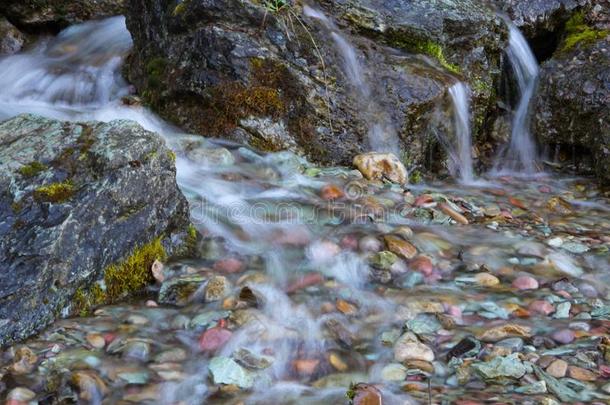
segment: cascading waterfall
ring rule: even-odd
[[[495,166],[494,171],[499,172],[521,172],[527,174],[533,174],[536,170],[536,164],[537,155],[536,146],[530,130],[530,105],[536,89],[539,67],[535,57],[526,40],[517,27],[509,21],[509,46],[507,53],[518,86],[519,100],[513,116],[510,145],[499,154],[499,159]]]
[[[321,11],[306,5],[302,8],[305,16],[318,20],[328,30],[343,61],[345,75],[356,92],[359,99],[363,100],[363,108],[369,123],[368,134],[369,144],[372,150],[382,152],[391,152],[400,157],[400,149],[398,143],[398,137],[395,129],[384,111],[372,100],[372,92],[364,73],[365,69],[360,62],[355,48],[341,33],[334,23]]]
[[[470,91],[468,86],[462,82],[458,82],[449,88],[449,93],[452,100],[454,111],[453,115],[455,132],[457,147],[450,154],[450,169],[453,176],[458,177],[464,183],[471,183],[473,180],[472,145],[470,118]]]

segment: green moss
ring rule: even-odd
[[[68,200],[73,196],[75,192],[75,188],[72,182],[68,180],[63,182],[54,183],[44,186],[39,187],[35,190],[33,195],[36,200],[46,202],[59,203],[64,202]]]
[[[458,65],[448,62],[445,56],[443,46],[431,40],[419,40],[412,38],[406,39],[407,35],[403,33],[401,34],[395,33],[390,40],[390,45],[411,52],[425,54],[437,60],[442,67],[451,72],[459,75],[462,71]]]
[[[88,291],[82,288],[77,289],[72,299],[72,313],[85,317],[91,314],[91,310],[97,306],[104,304],[106,301],[106,293],[99,283],[95,283],[92,288]]]
[[[410,175],[409,180],[410,184],[417,184],[422,182],[423,178],[423,177],[420,171],[416,170],[415,170],[410,173]]]
[[[167,62],[164,58],[158,57],[149,60],[146,66],[146,71],[148,75],[148,87],[155,89],[160,87],[162,83],[162,79],[165,73],[167,66]]]
[[[121,262],[110,266],[105,271],[104,278],[107,300],[112,302],[128,294],[137,292],[141,290],[149,284],[154,281],[150,268],[155,260],[165,260],[167,256],[161,242],[162,236],[151,242],[138,248],[127,258]]]
[[[26,178],[34,177],[35,176],[41,172],[46,170],[47,168],[48,167],[43,164],[39,162],[35,161],[29,164],[24,166],[19,169],[18,170],[19,174]]]
[[[191,0],[182,0],[177,4],[173,10],[172,15],[175,17],[180,15],[184,13],[185,12],[190,1]]]
[[[586,23],[584,17],[584,13],[581,11],[574,14],[566,23],[565,28],[566,36],[564,39],[561,49],[564,53],[572,49],[578,44],[590,44],[607,36],[609,32],[606,30],[599,30],[589,27]]]
[[[168,156],[173,163],[175,163],[177,158],[176,154],[172,151],[168,151]]]

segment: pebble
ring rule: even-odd
[[[566,375],[568,367],[568,363],[566,361],[559,359],[558,359],[554,361],[547,367],[546,371],[552,376],[556,378],[562,378]]]
[[[434,361],[435,355],[431,348],[418,341],[416,335],[410,332],[407,332],[400,337],[396,342],[394,348],[394,357],[396,361],[401,362],[409,360],[422,360],[428,362]]]
[[[91,333],[86,336],[87,341],[93,348],[98,349],[102,349],[106,346],[106,342],[104,338],[101,334],[95,333]]]
[[[558,304],[557,304],[555,313],[553,317],[557,319],[565,319],[569,318],[570,311],[571,307],[571,303],[566,301],[567,302],[562,302]]]
[[[338,186],[334,184],[328,184],[323,186],[320,192],[320,197],[324,200],[330,201],[343,198],[345,194],[342,189]]]
[[[164,268],[164,264],[158,260],[155,260],[152,265],[151,267],[151,271],[154,278],[161,284],[164,280],[165,282]]]
[[[430,258],[426,256],[420,255],[408,262],[409,267],[413,270],[421,273],[427,277],[432,275],[434,267]]]
[[[457,222],[463,225],[468,225],[469,223],[468,219],[460,213],[456,211],[447,204],[446,203],[442,203],[438,205],[440,206],[439,207],[444,214],[447,215]]]
[[[199,350],[206,352],[214,352],[223,347],[230,339],[233,333],[227,329],[217,326],[204,331],[199,340]]]
[[[244,268],[243,262],[235,258],[226,258],[217,261],[214,263],[213,268],[216,271],[222,273],[228,273],[228,274],[241,272]]]
[[[384,240],[388,250],[403,258],[408,260],[414,258],[417,254],[417,249],[410,243],[399,237],[390,235],[385,235]]]
[[[539,284],[537,280],[530,276],[519,276],[512,282],[512,286],[517,289],[520,290],[530,290],[537,289],[539,288]]]
[[[474,277],[476,281],[479,285],[491,287],[489,286],[495,286],[499,284],[500,280],[495,276],[489,273],[479,273],[474,276]]]
[[[574,366],[568,366],[568,376],[577,380],[582,381],[586,381],[591,382],[597,380],[598,376],[597,374],[589,370],[580,367]]]
[[[7,399],[26,403],[33,400],[36,396],[36,393],[26,388],[18,387],[11,390],[8,394]]]
[[[399,363],[390,363],[383,368],[381,372],[381,378],[386,381],[398,382],[406,380],[408,368]]]
[[[530,311],[536,313],[541,314],[547,316],[549,315],[555,311],[555,307],[549,302],[545,300],[535,300],[530,303],[528,307]]]
[[[572,343],[575,339],[575,335],[573,331],[569,329],[562,329],[557,331],[556,331],[551,335],[552,339],[561,344],[567,344]]]
[[[206,284],[204,296],[206,302],[212,302],[217,301],[223,298],[230,293],[231,285],[228,279],[224,276],[212,276]]]
[[[480,336],[479,339],[486,342],[497,342],[508,337],[522,337],[529,338],[531,335],[529,327],[515,324],[508,324],[504,325],[485,330]]]

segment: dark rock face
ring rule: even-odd
[[[20,31],[4,18],[0,16],[0,56],[13,54],[19,51],[22,47],[25,41],[25,37]]]
[[[153,261],[181,253],[190,244],[188,204],[176,185],[173,156],[160,137],[129,121],[78,123],[61,122],[30,115],[22,115],[0,124],[0,323],[0,345],[29,336],[40,330],[61,314],[66,315],[85,309],[86,305],[114,301],[126,293],[143,286],[150,277],[150,266]]]
[[[89,20],[123,14],[125,10],[125,0],[55,0],[51,1],[29,0],[3,0],[0,4],[0,15],[4,15],[11,23],[24,30],[36,33],[40,31],[52,31],[56,32],[72,24],[83,22]]]
[[[425,161],[436,143],[433,128],[444,121],[448,106],[447,88],[458,80],[468,80],[474,92],[477,130],[494,108],[494,88],[498,79],[501,54],[505,45],[506,28],[492,12],[470,1],[456,1],[452,7],[445,2],[324,1],[323,10],[353,44],[370,88],[370,97],[364,97],[346,76],[343,57],[335,45],[331,32],[318,20],[304,16],[301,6],[288,5],[278,10],[270,10],[252,1],[222,0],[194,0],[179,3],[168,0],[130,0],[127,20],[135,45],[128,69],[128,76],[151,106],[164,117],[191,132],[243,141],[263,150],[293,149],[326,164],[349,164],[354,155],[371,149],[367,135],[372,122],[377,120],[394,129],[412,167]]]
[[[565,24],[575,12],[591,4],[592,0],[493,0],[500,11],[504,12],[522,32],[529,42],[534,52],[539,60],[545,60],[550,57],[558,45]]]
[[[610,36],[607,9],[594,6],[588,12],[575,15],[567,24],[563,39],[553,57],[541,66],[540,82],[534,117],[535,131],[541,143],[569,150],[567,159],[576,159],[574,163],[578,166],[584,166],[590,157],[596,173],[602,183],[610,184]]]

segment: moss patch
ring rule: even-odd
[[[91,289],[87,291],[82,288],[77,289],[72,299],[72,312],[81,316],[86,316],[90,315],[92,309],[105,303],[106,299],[106,293],[100,285],[96,283]]]
[[[47,168],[47,166],[39,162],[35,161],[29,164],[24,166],[19,169],[18,170],[19,174],[26,178],[30,178],[35,176],[41,172],[45,171]]]
[[[164,261],[167,256],[161,242],[162,236],[134,250],[131,256],[119,263],[111,265],[105,270],[104,279],[106,290],[107,301],[112,302],[128,294],[138,292],[154,281],[150,268],[155,260]]]
[[[564,39],[561,49],[564,53],[572,49],[579,44],[590,44],[607,36],[609,32],[606,30],[597,30],[587,25],[584,18],[584,14],[582,11],[573,15],[566,23],[565,28],[566,36]]]
[[[64,202],[68,200],[73,196],[75,192],[75,188],[72,182],[68,180],[63,182],[54,183],[44,186],[38,187],[34,192],[34,198],[39,201],[45,202],[58,203]]]
[[[395,33],[391,36],[390,45],[397,48],[403,49],[409,52],[424,54],[436,59],[442,67],[451,72],[457,74],[461,73],[460,67],[447,61],[444,53],[444,49],[442,45],[431,40],[419,40],[415,38],[407,38],[407,33]]]

